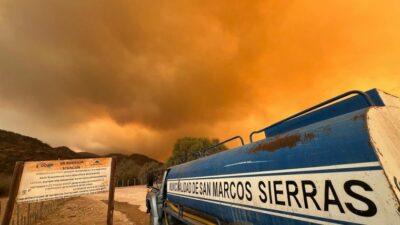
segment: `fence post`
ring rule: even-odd
[[[31,204],[29,202],[28,204],[27,215],[28,219],[27,217],[28,222],[27,220],[28,225],[32,224],[31,223],[31,214],[30,210],[31,212],[30,208]]]
[[[16,209],[16,215],[17,225],[19,225],[19,204],[17,204]]]
[[[41,219],[43,214],[43,210],[42,212],[43,208],[43,202],[40,203],[39,217]]]
[[[32,218],[31,221],[32,224],[35,223],[35,212],[36,208],[35,210],[36,206],[35,208],[35,203],[32,203],[31,218]]]
[[[34,206],[33,215],[34,223],[36,223],[37,219],[37,204],[35,201]]]
[[[11,220],[13,211],[17,196],[20,184],[21,176],[22,176],[24,163],[22,162],[16,162],[14,170],[13,177],[10,187],[9,199],[8,199],[6,208],[4,216],[2,223],[2,225],[9,225]]]

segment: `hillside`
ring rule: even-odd
[[[73,151],[67,147],[58,147],[54,148],[47,144],[37,139],[30,137],[7,131],[0,130],[0,173],[12,174],[15,162],[18,161],[42,160],[61,159],[83,158],[85,157]]]
[[[146,183],[146,175],[148,171],[158,170],[162,167],[162,163],[143,155],[139,154],[134,154],[127,156],[119,154],[117,155],[112,154],[108,156],[112,156],[117,157],[116,179],[121,180],[133,179],[134,178],[141,183]]]
[[[15,162],[20,161],[33,161],[46,160],[65,159],[88,158],[100,157],[102,156],[87,152],[76,152],[65,146],[59,147],[53,147],[35,138],[18,134],[10,131],[0,130],[0,178],[3,182],[9,179],[13,172]],[[117,166],[116,175],[117,179],[130,179],[134,178],[143,183],[146,172],[150,169],[159,168],[162,164],[159,162],[146,156],[139,154],[125,155],[116,153],[105,155],[106,158],[112,156],[117,158]],[[0,183],[0,196],[2,188]]]

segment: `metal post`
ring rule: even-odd
[[[113,224],[113,220],[114,202],[115,182],[115,173],[116,163],[116,159],[114,156],[111,161],[111,170],[109,188],[108,206],[107,219],[107,225],[111,225]]]
[[[23,173],[23,169],[24,163],[22,162],[16,162],[14,170],[12,182],[10,186],[9,198],[7,202],[6,208],[4,216],[2,223],[2,225],[9,225],[11,220],[14,207],[18,193],[19,188],[22,174]]]

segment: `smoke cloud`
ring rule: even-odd
[[[252,130],[257,129],[320,101],[351,89],[365,90],[376,87],[386,90],[399,90],[400,82],[400,3],[396,1],[207,1],[155,1],[95,0],[73,1],[33,0],[0,0],[0,128],[11,130],[39,138],[54,145],[67,145],[75,149],[103,154],[109,152],[142,153],[163,161],[169,156],[174,140],[182,136],[208,136],[223,139],[238,134],[246,135]]]

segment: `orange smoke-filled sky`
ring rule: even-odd
[[[76,150],[100,153],[118,152],[125,153],[141,153],[163,161],[169,157],[175,138],[186,136],[203,136],[225,139],[238,134],[248,137],[248,133],[326,99],[351,89],[365,90],[376,87],[400,95],[400,1],[333,0],[329,1],[205,1],[172,0],[166,1],[86,0],[82,1],[42,0],[0,0],[0,129],[10,130],[38,138],[55,146],[66,145]]]

